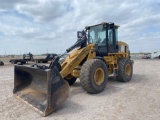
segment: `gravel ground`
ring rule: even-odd
[[[0,67],[0,119],[16,119],[14,120],[20,119],[25,120],[29,119],[34,120],[32,119],[37,119],[44,120],[42,119],[67,120],[109,120],[159,120],[160,118],[160,60],[135,60],[134,67],[134,72],[132,80],[128,83],[122,83],[118,82],[114,79],[110,79],[105,89],[102,93],[94,95],[89,94],[84,91],[80,86],[79,79],[70,89],[70,94],[68,98],[63,105],[58,108],[55,112],[47,117],[42,117],[37,113],[24,104],[19,101],[13,97],[12,93],[13,85],[13,79],[14,75],[13,70],[13,65],[7,65]]]

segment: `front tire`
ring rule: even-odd
[[[105,63],[101,60],[97,59],[90,59],[92,60],[87,60],[83,65],[81,69],[80,76],[80,81],[82,88],[88,92],[89,93],[95,94],[98,93],[102,92],[106,86],[108,79],[108,70]]]
[[[122,58],[118,60],[118,71],[117,80],[121,82],[129,82],[131,80],[133,72],[133,66],[131,60],[126,58]]]

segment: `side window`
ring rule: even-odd
[[[95,39],[95,31],[91,30],[93,31],[90,31],[89,37],[90,37],[89,39],[89,43],[94,43],[93,39],[94,41]]]
[[[120,52],[125,52],[125,47],[126,46],[122,45],[120,47]]]
[[[113,45],[113,31],[114,30],[110,29],[108,31],[108,36],[109,44],[112,45]]]

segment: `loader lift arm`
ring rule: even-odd
[[[52,61],[49,66],[49,69],[52,69],[56,66],[59,70],[60,72],[62,70],[61,66],[59,62],[60,57],[61,57],[70,52],[74,49],[78,47],[80,47],[80,49],[84,47],[86,47],[87,37],[86,38],[86,33],[84,30],[81,32],[78,31],[77,34],[81,33],[81,36],[79,35],[78,39],[74,45],[73,45],[67,49],[66,48],[66,52],[59,56],[58,56],[54,59]],[[71,66],[67,66],[65,68],[69,67]]]

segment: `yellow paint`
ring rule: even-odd
[[[82,66],[81,66],[86,60],[93,59],[97,56],[96,55],[95,49],[96,49],[94,44],[88,44],[87,46],[81,49],[79,48],[74,49],[66,59],[61,65],[62,67],[62,71],[61,69],[60,73],[63,79],[64,77],[69,78],[74,77],[79,78],[80,74],[80,71]],[[126,51],[124,52],[112,53],[108,53],[108,56],[105,56],[103,57],[106,62],[108,66],[107,65],[108,71],[108,75],[112,74],[114,70],[116,70],[118,69],[117,60],[120,58],[129,58],[128,48],[128,44],[127,44],[124,42],[119,41],[118,44],[119,45],[121,46],[122,45],[126,47]]]

